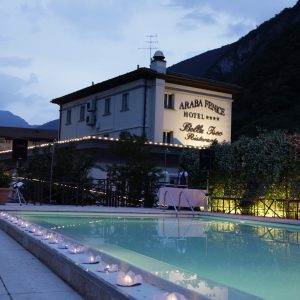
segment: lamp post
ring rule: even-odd
[[[167,180],[167,154],[169,151],[170,150],[166,147],[164,150],[164,180],[165,184]]]
[[[50,178],[49,195],[49,203],[53,202],[52,201],[52,187],[53,171],[53,166],[54,158],[55,146],[55,142],[56,142],[54,139],[52,146],[51,162],[50,169]]]

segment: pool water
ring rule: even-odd
[[[276,224],[205,217],[184,217],[176,218],[165,216],[117,215],[52,213],[33,213],[23,212],[23,218],[69,237],[80,242],[126,261],[190,289],[196,290],[207,295],[212,299],[234,299],[239,297],[230,296],[230,292],[222,286],[236,289],[264,299],[300,299],[300,232],[298,226],[280,226]]]

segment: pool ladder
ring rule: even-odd
[[[182,196],[183,194],[187,202],[189,207],[193,213],[194,216],[194,212],[195,213],[193,205],[192,206],[189,200],[189,199],[184,192],[185,191],[180,191],[178,202],[178,206],[175,205],[174,197],[172,193],[172,192],[167,190],[167,191],[164,192],[163,203],[164,207],[165,206],[167,193],[168,194],[169,194],[171,201],[173,205],[174,209],[176,212],[176,216],[178,216],[180,209],[180,205]]]

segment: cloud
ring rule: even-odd
[[[177,28],[185,34],[191,34],[205,41],[206,49],[200,49],[206,51],[235,41],[242,36],[246,35],[250,31],[254,29],[263,22],[269,19],[282,11],[286,7],[290,7],[296,4],[297,0],[273,1],[266,1],[262,10],[261,0],[232,0],[228,1],[216,0],[171,0],[168,4],[170,10],[177,9],[183,12],[182,17],[177,20]],[[210,45],[212,40],[215,40],[215,47]],[[216,45],[218,41],[220,44]]]
[[[199,11],[198,9],[195,10],[190,12],[184,15],[184,17],[179,21],[177,25],[180,29],[187,30],[194,30],[204,25],[205,23],[205,26],[209,25],[213,25],[217,23],[217,20],[216,20],[214,15],[208,12],[203,11]]]
[[[134,10],[134,5],[136,1],[113,0],[107,1],[87,0],[55,0],[49,2],[47,8],[64,23],[66,31],[72,29],[74,33],[78,35],[83,39],[105,38],[108,39],[118,39],[122,38],[123,26],[130,22],[131,15]]]
[[[226,30],[225,35],[230,36],[239,36],[247,34],[249,31],[253,30],[253,25],[248,23],[239,22],[234,24],[229,24]]]
[[[13,100],[11,96],[10,95],[14,94],[18,91],[22,89],[26,83],[22,79],[15,76],[13,76],[0,72],[0,80],[1,84],[0,93],[1,104],[5,103],[9,103],[7,98],[11,98],[9,100]]]
[[[25,95],[20,93],[15,95],[19,99],[13,103],[8,103],[5,107],[5,110],[12,112],[12,113],[21,117],[26,120],[29,124],[34,125],[41,125],[47,122],[58,118],[58,112],[57,108],[49,104],[48,100],[36,94]]]
[[[10,40],[10,38],[6,36],[0,35],[0,43],[2,43],[6,42]]]
[[[26,59],[24,58],[12,56],[13,57],[0,57],[0,67],[12,67],[23,68],[28,67],[31,63],[31,59],[27,58]]]
[[[262,6],[261,0],[232,0],[228,1],[216,0],[171,0],[169,5],[171,6],[180,7],[184,9],[196,10],[210,9],[213,13],[217,14],[221,12],[229,15],[233,20],[237,15],[239,18],[250,19],[257,24],[261,23],[270,17],[270,12],[272,12],[273,16],[281,11],[284,7],[291,7],[296,4],[297,0],[273,1],[264,1],[262,10],[261,4]]]
[[[38,96],[33,94],[26,96],[23,92],[24,89],[36,81],[37,79],[35,75],[31,74],[29,80],[24,80],[18,77],[9,75],[2,72],[0,72],[0,80],[1,84],[0,93],[1,105],[5,108],[21,104],[21,103],[25,103],[29,105],[36,100]]]
[[[196,22],[199,22],[208,24],[212,24],[216,23],[216,21],[215,16],[211,13],[206,11],[202,11],[196,10],[194,11],[189,13],[184,16],[184,19],[192,20]]]
[[[30,0],[32,1],[21,2],[21,3],[18,8],[18,12],[17,13],[21,15],[27,20],[28,24],[29,27],[32,33],[38,32],[42,29],[42,25],[43,21],[49,17],[47,9],[45,5],[45,2],[37,0]]]
[[[26,15],[31,18],[34,19],[44,18],[47,14],[46,6],[44,5],[42,1],[36,0],[30,0],[32,1],[22,2],[20,3],[19,9],[21,13]]]
[[[23,89],[25,89],[29,86],[38,82],[38,79],[36,75],[37,74],[31,73],[28,80],[25,80],[19,77],[10,75],[2,72],[0,72],[0,83],[1,81],[0,94],[1,104],[2,104],[9,101],[8,100],[13,102],[18,101],[16,95],[20,96],[20,93],[21,95]]]
[[[35,84],[39,82],[37,75],[35,73],[31,73],[30,76],[29,80],[26,82],[26,86],[27,85]]]
[[[35,74],[30,74],[29,80],[24,80],[18,77],[9,75],[2,72],[0,72],[0,80],[1,84],[0,91],[0,110],[7,110],[12,112],[18,115],[27,118],[31,120],[37,120],[33,123],[41,124],[49,120],[49,111],[53,115],[54,108],[49,104],[49,100],[39,95],[33,93],[25,94],[24,90],[30,85],[34,83],[38,80]],[[38,113],[36,112],[38,107]],[[54,119],[51,116],[50,119]]]

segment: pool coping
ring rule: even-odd
[[[253,221],[266,222],[280,224],[291,225],[295,225],[300,226],[300,220],[278,218],[257,216],[244,215],[238,214],[230,214],[209,212],[205,212],[182,210],[178,212],[161,208],[153,208],[131,207],[121,207],[91,206],[52,205],[34,205],[30,204],[21,206],[16,203],[8,203],[5,205],[1,205],[0,210],[7,211],[24,211],[57,212],[70,212],[93,213],[106,213],[135,214],[140,214],[153,215],[157,214],[162,215],[189,217],[196,216],[208,216],[225,218],[232,219],[237,219]]]
[[[291,225],[300,226],[300,220],[289,219],[277,218],[268,217],[254,216],[235,214],[213,213],[214,212],[203,212],[199,214],[201,215],[199,216],[207,216],[220,218],[241,220],[254,221],[270,223],[282,225]]]

